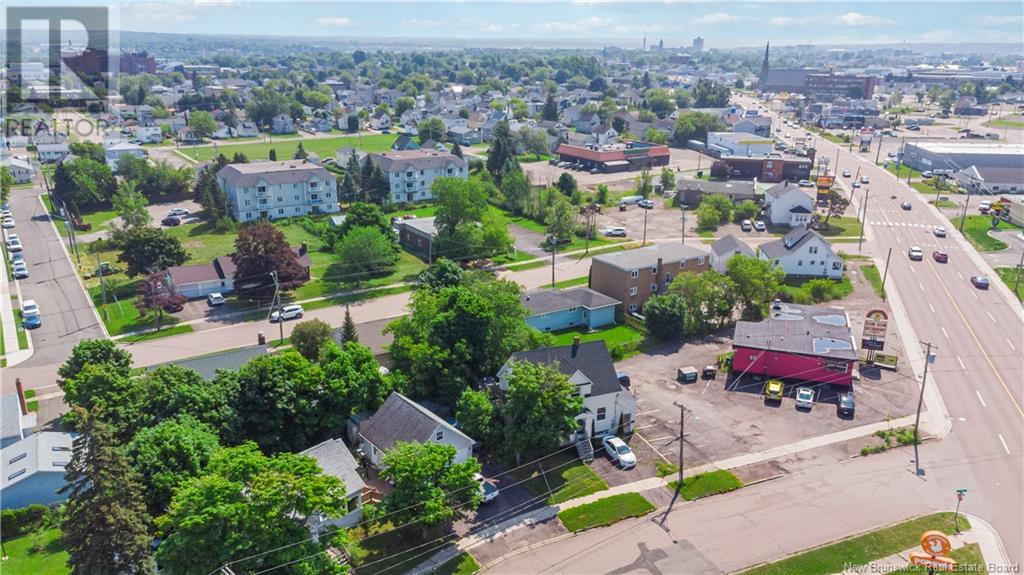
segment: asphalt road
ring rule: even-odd
[[[966,467],[952,474],[947,468],[937,472],[937,481],[951,493],[967,481],[978,487],[964,502],[964,509],[990,521],[1000,533],[1010,559],[1017,562],[1024,560],[1024,371],[1024,324],[1020,303],[1012,299],[1008,290],[997,289],[998,278],[984,270],[982,259],[935,209],[927,204],[926,198],[874,164],[875,148],[861,155],[816,137],[817,151],[835,160],[838,151],[838,170],[848,169],[869,176],[871,184],[854,191],[854,205],[859,206],[867,194],[867,221],[871,229],[872,241],[864,245],[864,252],[884,263],[889,247],[893,249],[886,290],[900,299],[918,339],[934,343],[936,359],[930,368],[929,385],[937,385],[953,422],[953,433],[963,448]],[[984,292],[973,287],[968,278],[981,274],[989,275],[994,287]],[[924,248],[925,260],[911,263],[905,253],[914,244]],[[949,264],[937,263],[929,256],[934,249],[944,249],[950,253]],[[936,238],[931,230],[940,225],[950,230],[947,239]],[[912,209],[908,211],[899,208],[902,202],[911,201]],[[928,458],[921,460],[926,475],[930,472]],[[924,354],[923,344],[918,357]]]

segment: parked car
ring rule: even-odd
[[[754,229],[757,231],[766,231],[766,225],[763,221],[759,220],[755,220],[753,223]]]
[[[861,183],[860,182],[855,180],[854,182],[853,180],[852,187],[855,188],[859,188],[861,187]]]
[[[901,208],[908,211],[912,210],[912,204],[908,201],[901,203]]]
[[[979,210],[981,214],[986,214],[990,211],[991,207],[991,200],[982,200],[979,205]]]
[[[811,180],[800,180],[798,184],[799,186],[804,187],[808,187],[813,186],[813,182],[809,181]]]
[[[13,274],[16,279],[27,279],[29,276],[29,272],[27,267],[23,262],[12,265]]]
[[[9,252],[19,252],[23,250],[22,245],[19,237],[15,234],[9,234],[6,244]]]
[[[489,503],[498,497],[500,491],[496,484],[489,480],[479,473],[474,474],[474,479],[478,482],[481,496],[481,503]]]
[[[604,230],[604,235],[608,237],[627,237],[628,231],[623,227],[612,227]]]
[[[631,383],[630,376],[625,372],[617,372],[617,378],[620,384],[625,387],[629,387]]]
[[[842,176],[848,178],[852,177],[851,171],[849,170],[845,170],[842,172]]]
[[[921,172],[921,177],[928,179],[933,177],[933,173],[929,170],[924,170],[926,171]]]
[[[754,228],[754,223],[749,220],[743,220],[740,224],[740,229],[746,232],[748,232]]]
[[[989,288],[990,283],[989,279],[985,276],[972,276],[970,279],[971,282],[976,288],[986,290]]]
[[[162,225],[171,227],[181,225],[181,219],[176,216],[168,216],[161,220]]]
[[[640,207],[646,209],[652,209],[655,207],[655,203],[649,199],[644,199],[637,202]]]
[[[935,228],[934,228],[933,232],[936,237],[938,237],[942,238],[946,237],[947,232],[945,227],[940,226]]]
[[[24,300],[21,306],[21,310],[23,315],[30,314],[39,314],[40,312],[39,308],[37,304],[34,300]]]
[[[33,329],[37,328],[41,326],[41,315],[37,313],[23,313],[22,317],[23,319],[23,326],[27,329]]]
[[[809,387],[798,387],[796,394],[796,407],[799,409],[805,409],[809,410],[813,408],[815,396],[814,390]]]
[[[918,246],[912,246],[908,251],[908,256],[910,260],[915,261],[921,261],[923,258],[923,253],[922,249]]]
[[[212,307],[223,305],[225,303],[225,299],[220,292],[216,292],[208,294],[207,298],[208,304]]]
[[[15,228],[16,224],[13,218],[7,217],[2,220],[2,227],[5,229],[10,229]]]
[[[933,258],[936,262],[943,263],[948,263],[948,254],[944,252],[938,251],[933,251]]]
[[[855,412],[854,392],[845,392],[838,395],[837,407],[837,411],[840,416],[853,416]]]
[[[616,436],[605,436],[602,440],[602,444],[609,457],[614,461],[623,469],[633,468],[636,464],[636,458],[634,454],[626,443]]]
[[[920,126],[916,125],[909,125],[905,128],[909,131],[919,131],[921,130]]]
[[[775,379],[770,379],[765,386],[764,393],[765,401],[772,401],[781,402],[784,395],[784,384],[781,380]]]
[[[187,209],[179,207],[169,209],[168,216],[186,216],[190,214],[190,211]]]
[[[868,184],[870,183],[869,178],[867,175],[863,175],[865,176],[861,176],[860,181],[863,184]]]
[[[285,320],[301,318],[304,311],[301,305],[295,304],[285,306],[279,311],[275,311],[270,314],[270,322],[286,321]]]
[[[24,264],[24,257],[23,252],[11,252],[10,257],[12,265],[18,265],[19,263]]]

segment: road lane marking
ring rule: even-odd
[[[960,357],[961,356],[956,356],[956,358],[962,370],[966,370],[966,368]]]
[[[930,309],[933,314],[936,313],[935,309],[931,303],[928,303],[928,305]]]
[[[1007,454],[1011,453],[1002,435],[1001,434],[997,434],[998,437],[1003,447]]]
[[[1015,346],[1009,338],[1006,338],[1007,343],[1010,345],[1011,349],[1016,350]]]
[[[979,391],[975,390],[976,395],[983,407],[987,408],[987,405],[983,399]]]
[[[940,326],[940,328],[946,339],[950,339],[950,338],[947,331],[946,332],[945,328]]]
[[[990,312],[986,312],[988,316],[993,323],[997,323],[995,318],[994,317]]]
[[[971,291],[971,295],[977,300],[978,298],[977,294],[975,292]]]
[[[655,423],[649,423],[651,424],[643,425],[639,425],[633,428],[638,430],[642,429],[646,429],[649,427],[653,427],[659,424]]]
[[[959,279],[963,280],[964,278],[964,276],[958,271],[956,272],[959,278]]]
[[[922,292],[926,291],[925,290],[922,283],[919,282],[919,287]]]

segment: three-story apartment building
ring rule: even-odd
[[[468,179],[468,166],[466,161],[453,154],[430,149],[391,151],[370,154],[371,161],[382,169],[389,181],[389,192],[391,200],[396,203],[427,201],[433,199],[431,188],[434,180],[440,177],[450,177],[464,180]]]
[[[596,256],[592,258],[589,287],[594,290],[621,302],[623,313],[640,312],[650,296],[663,294],[673,279],[683,272],[702,273],[710,268],[710,253],[704,249],[689,245],[671,244],[658,244],[641,248]]]
[[[326,168],[301,160],[292,160],[283,162],[257,162],[224,166],[216,175],[218,183],[227,196],[231,216],[242,222],[263,219],[274,219],[312,214],[335,213],[339,211],[336,178]]]

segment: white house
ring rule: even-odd
[[[770,262],[784,270],[787,275],[821,277],[833,279],[841,279],[844,267],[843,260],[835,252],[830,244],[815,231],[804,228],[795,228],[782,238],[763,244],[759,248],[759,257]]]
[[[578,336],[572,345],[537,349],[514,353],[496,374],[499,384],[503,390],[508,388],[510,376],[517,362],[527,362],[537,364],[553,364],[577,387],[579,395],[584,398],[583,410],[576,419],[579,424],[576,436],[564,438],[566,443],[602,435],[629,433],[635,424],[637,407],[635,396],[620,383],[605,342],[601,340],[580,343]]]
[[[806,226],[810,224],[814,211],[814,199],[806,193],[798,186],[785,181],[770,188],[765,192],[765,204],[769,217],[770,222],[774,225],[786,225],[791,227]]]
[[[248,120],[239,123],[234,134],[238,137],[255,137],[259,135],[259,131],[255,122]]]
[[[48,144],[37,144],[36,148],[40,161],[44,163],[51,163],[60,161],[70,153],[69,147],[67,143],[52,143]]]
[[[302,455],[314,458],[324,474],[335,477],[342,481],[345,488],[347,505],[346,510],[341,517],[321,517],[317,522],[317,527],[330,529],[349,528],[354,526],[362,519],[362,493],[366,485],[363,479],[358,472],[358,464],[348,448],[341,439],[330,439],[299,453]]]
[[[386,112],[377,112],[370,117],[369,122],[370,127],[375,130],[383,130],[391,127],[391,118]]]
[[[598,145],[606,145],[615,143],[619,135],[619,134],[614,128],[609,125],[600,125],[592,131],[592,135]]]
[[[272,118],[271,125],[271,131],[276,134],[293,133],[295,132],[294,123],[291,117],[286,114],[280,114]]]
[[[453,462],[460,463],[467,461],[471,456],[475,441],[445,421],[428,409],[397,392],[393,392],[375,414],[359,425],[359,437],[364,455],[373,466],[379,467],[385,454],[399,442],[438,443],[452,446],[457,451]]]
[[[440,177],[450,177],[468,180],[468,166],[466,161],[453,154],[430,149],[414,150],[393,151],[369,154],[371,161],[382,169],[389,182],[389,193],[393,202],[400,203],[431,200],[433,197],[431,188],[434,180]]]
[[[163,134],[160,126],[136,126],[134,129],[135,138],[144,143],[160,143],[163,139]]]
[[[749,257],[757,257],[754,251],[747,243],[731,234],[725,236],[714,242],[711,246],[710,264],[713,269],[721,274],[727,272],[727,264],[728,260],[737,255],[741,255]]]
[[[203,298],[212,293],[228,294],[234,290],[234,280],[237,269],[231,257],[226,255],[222,255],[205,264],[194,264],[168,267],[165,271],[168,284],[174,288],[175,292],[188,298]],[[296,255],[299,265],[305,268],[307,280],[312,264],[307,248],[304,244],[292,249]]]
[[[721,156],[762,157],[773,152],[774,141],[770,138],[766,138],[748,133],[726,132],[708,132],[707,137],[707,144],[709,151],[716,155]]]
[[[106,162],[112,169],[116,171],[116,167],[118,162],[122,156],[130,156],[141,159],[146,156],[145,152],[141,146],[128,142],[119,142],[105,149],[105,158]]]
[[[27,160],[22,158],[11,156],[4,156],[0,161],[0,165],[6,167],[14,179],[16,184],[22,184],[32,182],[35,176],[35,172],[31,163]]]
[[[227,165],[216,173],[218,183],[227,196],[231,215],[238,221],[251,221],[261,219],[274,219],[311,214],[339,212],[336,177],[323,167],[300,160],[290,160],[283,162],[257,162]]]

